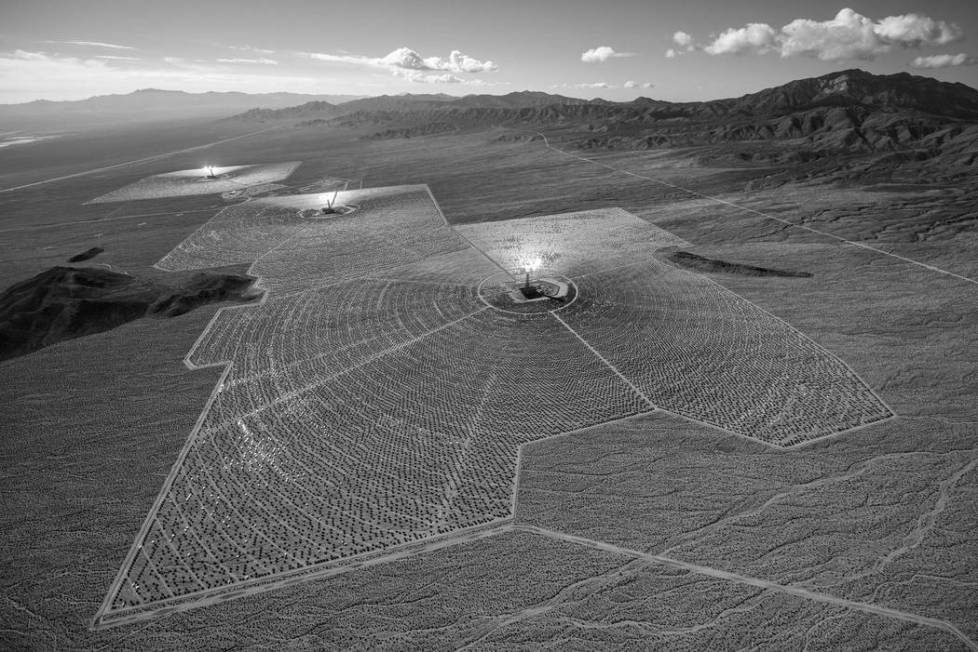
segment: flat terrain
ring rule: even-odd
[[[683,152],[617,153],[574,158],[536,141],[500,142],[499,133],[363,142],[346,132],[299,128],[258,134],[209,147],[207,161],[215,164],[303,162],[284,183],[291,188],[376,187],[409,186],[389,196],[344,198],[363,212],[420,221],[394,239],[381,227],[366,240],[377,259],[347,253],[364,234],[325,220],[293,224],[300,206],[282,195],[235,204],[216,195],[84,205],[87,201],[147,177],[200,166],[199,151],[151,159],[168,148],[164,142],[91,167],[147,158],[144,162],[0,194],[0,279],[9,286],[93,245],[105,248],[98,262],[149,276],[214,265],[261,275],[269,294],[261,307],[201,309],[165,322],[142,320],[4,362],[0,406],[3,429],[2,643],[5,648],[415,648],[660,645],[672,649],[976,649],[978,588],[975,488],[978,482],[975,271],[971,229],[946,226],[971,210],[967,190],[838,188],[807,184],[754,192],[744,189],[770,170],[697,168]],[[411,482],[438,478],[438,453],[487,475],[474,483],[435,484],[458,495],[453,512],[434,499],[413,504],[435,527],[389,558],[367,556],[353,569],[132,625],[90,632],[89,625],[216,385],[215,415],[253,412],[248,397],[287,395],[318,352],[330,352],[327,368],[355,368],[350,382],[324,381],[302,404],[309,412],[273,410],[213,422],[207,441],[224,441],[276,473],[301,470],[246,433],[268,431],[245,419],[278,418],[272,431],[314,436],[325,414],[351,436],[364,424],[407,423],[438,411],[417,407],[438,396],[489,395],[494,376],[549,396],[570,391],[554,384],[591,364],[626,401],[571,396],[566,409],[536,412],[540,424],[517,424],[516,391],[483,417],[490,433],[512,426],[508,436],[443,442],[432,433],[394,446],[408,455],[375,454],[409,469]],[[550,317],[557,329],[508,340],[504,367],[487,333],[500,333],[510,318],[478,301],[478,281],[501,271],[475,254],[512,266],[518,234],[537,245],[570,213],[620,216],[628,212],[624,250],[590,237],[598,261],[575,259],[580,245],[542,247],[554,272],[574,278],[582,298]],[[846,426],[793,431],[804,419],[782,419],[781,447],[743,436],[714,409],[766,388],[800,387],[790,374],[810,368],[829,375],[811,400],[828,400]],[[811,278],[699,275],[669,266],[665,253],[678,246],[706,257],[769,268],[807,271]],[[650,341],[696,360],[718,356],[708,372],[692,363],[659,389],[644,366]],[[393,492],[381,484],[362,484],[353,465],[337,499],[368,508]],[[447,325],[432,338],[372,360],[370,347],[391,347]],[[679,313],[687,320],[655,332],[615,327],[618,321],[648,329]],[[51,165],[51,178],[84,172],[86,164]],[[511,451],[484,466],[483,443]],[[255,470],[209,464],[231,477]],[[44,179],[20,172],[5,187]],[[612,409],[608,415],[577,416],[574,409]],[[372,397],[355,412],[339,413],[362,396]],[[780,359],[782,384],[766,381]],[[211,236],[223,222],[235,239]],[[647,409],[666,402],[671,391],[679,407]],[[568,434],[531,442],[525,434]],[[393,251],[416,251],[414,258],[392,259]],[[356,328],[371,313],[374,330]],[[273,536],[294,535],[287,522]],[[386,401],[400,394],[420,403]],[[650,234],[643,250],[635,231]]]

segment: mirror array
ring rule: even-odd
[[[267,294],[260,305],[221,309],[186,358],[188,366],[226,368],[96,617],[96,626],[127,622],[356,564],[361,559],[511,519],[521,445],[660,408],[777,447],[797,445],[891,417],[891,412],[846,364],[782,321],[704,277],[668,266],[652,256],[658,248],[681,243],[674,236],[619,209],[449,227],[425,185],[329,192],[334,201],[355,211],[310,217],[324,194],[259,198],[226,208],[157,263],[162,269],[181,270],[248,262]],[[573,288],[564,305],[552,298],[538,310],[513,310],[486,298],[487,289],[520,282],[528,268]]]

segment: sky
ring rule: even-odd
[[[856,67],[878,74],[909,72],[978,87],[978,0],[844,0],[836,5],[800,0],[514,0],[277,0],[273,2],[222,0],[1,0],[0,5],[0,103],[19,103],[38,99],[73,100],[152,87],[192,92],[227,91],[370,95],[407,93],[498,94],[527,90],[620,101],[642,96],[671,101],[691,101],[734,97],[798,79]]]

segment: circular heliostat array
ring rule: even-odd
[[[250,270],[268,294],[260,304],[221,309],[185,359],[189,366],[228,365],[97,616],[97,625],[125,622],[237,592],[261,590],[323,572],[355,567],[364,556],[512,518],[521,445],[658,409],[781,448],[887,419],[892,413],[849,367],[783,321],[708,279],[667,265],[652,255],[662,240],[653,226],[618,210],[449,227],[425,187],[352,190],[334,200],[315,195],[258,199],[224,209],[157,264],[162,269],[189,269],[253,261]],[[300,211],[354,205],[359,207],[352,219],[305,219]]]
[[[571,305],[577,298],[577,286],[572,280],[560,274],[548,273],[533,274],[528,283],[526,278],[517,280],[509,274],[501,272],[485,279],[479,284],[478,293],[480,300],[490,307],[500,311],[519,314],[542,313],[559,311]]]

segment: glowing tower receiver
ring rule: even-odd
[[[540,268],[542,262],[540,258],[534,258],[525,263],[524,268],[526,276],[525,277],[525,288],[530,288],[530,273]]]
[[[206,164],[202,167],[207,179],[216,179],[217,177],[214,166]]]

